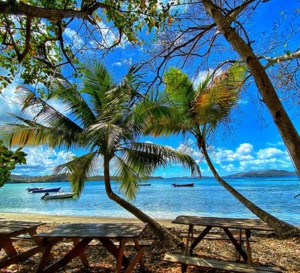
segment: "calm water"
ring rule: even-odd
[[[249,211],[234,198],[221,186],[213,178],[197,180],[172,179],[150,180],[151,186],[140,187],[137,197],[133,204],[154,218],[161,219],[172,219],[181,214],[205,216],[244,217],[253,218],[257,217]],[[84,190],[79,199],[51,200],[45,201],[40,199],[43,194],[32,194],[27,192],[26,188],[30,186],[51,187],[61,186],[63,191],[70,191],[70,186],[68,182],[35,183],[36,184],[7,184],[0,189],[0,212],[15,213],[28,213],[53,215],[86,216],[132,218],[134,217],[125,210],[106,197],[103,181],[98,182],[86,182]],[[275,216],[289,223],[300,226],[300,197],[294,198],[300,191],[300,184],[298,178],[275,178],[253,179],[248,178],[246,179],[227,179],[228,183],[254,203]],[[170,185],[175,182],[178,183],[186,183],[195,182],[195,187],[175,188]],[[113,188],[116,193],[119,193],[117,183],[113,182]]]

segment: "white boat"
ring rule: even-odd
[[[58,193],[50,195],[51,194],[47,193],[40,198],[43,200],[47,200],[58,199],[62,199],[73,198],[74,197],[74,193],[68,192],[58,192]]]

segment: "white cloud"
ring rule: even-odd
[[[215,167],[220,173],[220,175],[226,175],[241,172],[245,172],[253,170],[268,170],[273,169],[288,170],[293,171],[293,167],[290,159],[284,147],[282,150],[273,147],[269,148],[261,149],[257,151],[255,150],[253,145],[249,143],[242,143],[234,150],[211,147],[209,153],[212,161]],[[182,143],[177,149],[186,153],[193,157],[201,165],[202,175],[211,175],[211,173],[207,166],[205,160],[199,160],[203,159],[203,155],[198,151]]]
[[[260,149],[257,154],[257,157],[260,159],[266,159],[275,158],[279,159],[282,158],[286,158],[287,154],[287,153],[277,148],[267,148],[265,149]]]
[[[0,111],[0,123],[13,120],[12,119],[12,117],[7,113],[19,113],[20,109],[21,109],[20,105],[16,102],[15,98],[15,94],[16,88],[18,85],[17,83],[14,83],[5,88],[0,96],[0,106],[1,104]]]
[[[244,143],[242,144],[238,147],[236,151],[237,151],[237,154],[242,155],[246,155],[252,152],[253,150],[253,145],[252,145],[248,143]]]
[[[54,168],[59,165],[67,162],[71,160],[74,155],[71,151],[60,151],[58,152],[53,149],[43,146],[38,147],[24,147],[23,150],[27,154],[26,158],[27,164],[25,165],[17,165],[15,170],[13,170],[13,174],[41,175],[47,175],[52,174]]]
[[[64,36],[66,36],[71,42],[72,40],[73,45],[72,45],[74,49],[81,49],[84,44],[84,42],[82,38],[80,36],[75,30],[68,28],[67,27],[64,31]]]
[[[260,149],[259,151],[255,151],[254,146],[249,143],[242,143],[235,151],[226,149],[218,148],[211,154],[211,158],[213,162],[223,170],[226,174],[238,172],[244,172],[254,170],[269,170],[267,169],[294,170],[290,159],[285,149],[281,150],[273,147],[271,148]]]

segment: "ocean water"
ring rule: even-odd
[[[201,179],[165,179],[149,180],[150,186],[145,186],[141,187],[133,204],[152,217],[158,219],[168,219],[172,220],[177,216],[182,214],[187,215],[231,217],[237,217],[256,218],[256,216],[240,203],[225,189],[214,178],[203,178]],[[70,184],[67,182],[7,184],[0,188],[0,212],[15,213],[25,213],[68,216],[91,216],[104,217],[135,218],[130,213],[109,199],[106,195],[103,181],[96,181],[94,182],[86,182],[83,192],[79,199],[52,200],[45,201],[41,199],[42,193],[33,194],[26,191],[27,187],[43,187],[47,188],[60,186],[66,192],[71,190]],[[297,177],[289,178],[273,178],[261,178],[229,179],[225,180],[232,186],[251,201],[271,214],[282,220],[295,225],[300,226],[300,197],[294,198],[300,191],[300,183]],[[190,183],[195,182],[195,187],[182,187],[180,188],[172,187],[172,183]],[[118,194],[123,195],[119,191],[119,185],[113,181],[113,190]]]

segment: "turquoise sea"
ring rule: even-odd
[[[256,216],[241,204],[229,193],[213,178],[191,179],[171,179],[163,179],[149,180],[150,186],[145,186],[141,187],[133,204],[155,219],[173,219],[180,214],[204,216],[237,217],[257,218]],[[36,186],[48,188],[60,186],[65,192],[70,191],[70,184],[67,182],[60,182],[25,184],[7,184],[0,188],[0,212],[15,213],[26,213],[51,215],[82,216],[112,217],[123,218],[134,218],[132,215],[109,199],[105,193],[104,185],[102,181],[96,181],[94,182],[86,182],[84,190],[79,199],[51,200],[45,201],[40,199],[43,194],[34,194],[26,192],[26,188]],[[300,197],[294,198],[300,191],[300,183],[297,177],[289,178],[273,178],[247,178],[225,179],[228,183],[254,203],[278,218],[295,225],[300,226]],[[190,183],[195,182],[195,187],[188,187],[176,188],[172,187],[172,183]],[[120,194],[117,183],[113,181],[113,188],[115,192]]]

